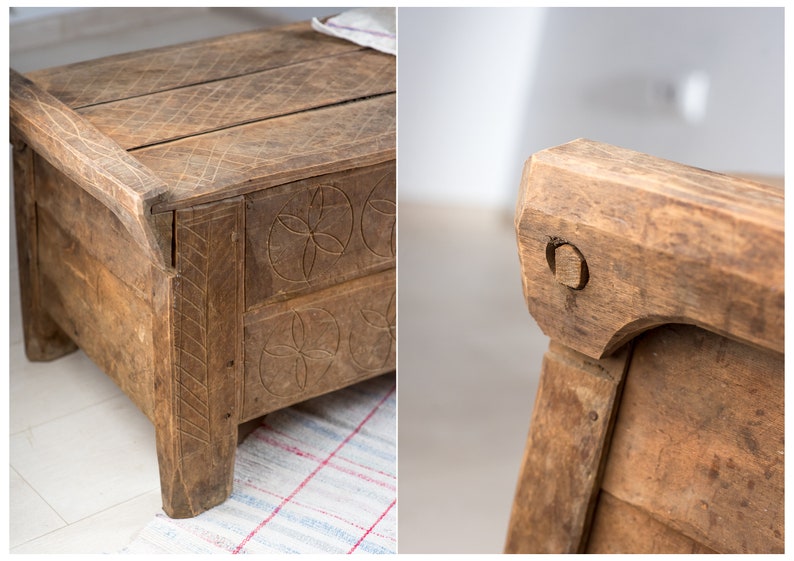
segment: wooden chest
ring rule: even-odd
[[[269,412],[395,368],[395,231],[396,81],[394,57],[317,33],[305,23],[122,55],[21,75],[11,70],[10,111],[23,316],[27,355],[32,360],[49,360],[81,347],[125,392],[155,424],[164,508],[171,517],[190,517],[225,500],[231,490],[238,425]]]
[[[682,553],[782,553],[784,549],[784,197],[780,188],[712,173],[596,142],[580,140],[535,154],[526,164],[517,208],[516,225],[525,296],[531,313],[552,341],[545,356],[506,544],[507,552]]]

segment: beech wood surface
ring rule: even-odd
[[[697,169],[628,150],[586,140],[580,140],[537,153],[526,163],[517,207],[516,224],[524,290],[530,312],[546,335],[592,357],[603,357],[644,330],[665,323],[689,323],[778,352],[783,352],[783,307],[784,295],[783,256],[784,230],[782,189]],[[587,285],[577,291],[551,281],[546,247],[565,242],[575,246],[586,261],[590,276]]]
[[[26,75],[66,105],[74,108],[141,96],[204,82],[217,81],[287,65],[357,51],[365,51],[361,46],[314,32],[309,22],[299,22],[263,31],[259,30],[118,55],[30,72]]]
[[[242,305],[241,232],[243,225],[243,200],[238,198],[184,210],[177,213],[176,239],[177,275],[174,279],[174,316],[173,320],[174,366],[156,394],[156,426],[158,453],[165,511],[174,517],[191,517],[224,501],[231,491],[239,414],[237,398],[242,362]]]
[[[246,307],[250,310],[267,303],[322,289],[367,274],[375,273],[395,266],[396,246],[396,169],[394,160],[381,164],[302,180],[254,193],[246,197]]]
[[[505,549],[505,553],[582,553],[586,544],[604,462],[604,454],[608,447],[625,370],[631,355],[629,348],[625,348],[611,357],[595,360],[553,342],[544,357],[540,383],[532,415],[531,425],[513,505]]]
[[[720,553],[784,553],[784,382],[783,355],[768,351],[764,352],[692,326],[673,325],[660,327],[641,336],[635,345],[602,485],[613,496],[635,506],[688,537]]]
[[[394,268],[314,293],[269,305],[245,314],[245,379],[241,421],[344,387],[377,374],[394,370],[396,366],[396,281]]]
[[[21,75],[11,70],[10,113],[14,160],[16,219],[26,351],[31,360],[49,360],[81,347],[154,422],[164,510],[171,517],[191,517],[225,500],[231,490],[238,425],[275,409],[389,371],[396,367],[396,58],[318,33],[304,23],[116,56]]]
[[[700,170],[597,142],[579,140],[535,154],[526,164],[517,206],[516,229],[524,292],[530,312],[551,340],[543,368],[505,548],[509,552],[783,553],[784,549],[784,376],[783,185],[771,186]],[[582,430],[583,395],[590,395],[592,383],[569,357],[597,364],[622,356],[628,344],[631,348],[623,389],[601,390],[602,400],[612,394],[614,427],[589,442]]]
[[[367,50],[316,59],[244,75],[220,81],[213,81],[86,107],[76,111],[127,150],[242,124],[394,92],[396,88],[393,57],[375,51]]]
[[[23,141],[18,133],[12,130],[15,218],[20,292],[24,339],[26,355],[30,361],[48,361],[58,358],[75,350],[76,346],[69,336],[53,321],[42,300],[42,289],[40,279],[38,234],[36,224],[37,217],[35,192],[34,151]]]
[[[626,553],[645,554],[689,554],[693,553],[712,554],[718,553],[674,530],[650,515],[645,511],[622,501],[602,490],[599,496],[597,510],[587,547],[587,553],[600,554],[622,554]]]
[[[164,257],[149,224],[152,204],[164,194],[166,187],[164,182],[110,139],[58,100],[12,69],[10,81],[10,119],[22,140],[93,196],[98,199],[117,216],[137,242],[161,262]]]
[[[266,120],[140,149],[134,152],[136,158],[168,183],[169,189],[164,199],[153,206],[155,213],[213,201],[223,197],[240,195],[304,178],[393,160],[396,156],[396,95],[390,94],[353,103],[337,105]]]

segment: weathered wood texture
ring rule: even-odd
[[[395,368],[396,98],[396,58],[315,32],[305,23],[117,56],[19,75],[11,70],[10,114],[13,140],[20,273],[27,353],[34,360],[54,359],[79,345],[155,423],[164,508],[171,517],[193,516],[225,499],[231,487],[238,424],[277,408]],[[310,347],[318,341],[324,345],[335,337],[333,349]]]
[[[396,78],[390,58],[369,50],[301,62],[223,80],[172,89],[141,97],[129,97],[99,105],[87,106],[76,111],[127,150],[242,124],[394,92]]]
[[[348,279],[394,267],[396,251],[396,173],[394,161],[383,164],[306,179],[249,195],[246,199],[246,307],[252,309],[268,302],[328,287]]]
[[[248,419],[345,386],[378,373],[394,370],[396,366],[396,285],[393,269],[306,296],[295,298],[258,309],[245,315],[245,378],[242,420]]]
[[[696,542],[722,553],[784,553],[784,506],[784,384],[783,355],[772,352],[764,352],[692,326],[663,326],[643,335],[636,344],[623,395],[602,485],[612,496],[637,507]]]
[[[174,279],[174,306],[173,334],[175,357],[173,370],[161,381],[155,397],[157,410],[156,421],[158,452],[165,510],[184,516],[193,516],[223,501],[231,491],[239,416],[237,397],[242,361],[241,335],[242,329],[242,254],[243,202],[240,198],[179,211],[176,218],[177,275]]]
[[[553,343],[545,356],[528,439],[512,512],[505,550],[509,553],[531,552],[538,553],[578,553],[583,551],[587,539],[604,459],[604,452],[608,447],[624,373],[630,356],[630,348],[623,349],[613,357],[595,360]]]
[[[602,554],[623,554],[627,553],[650,554],[683,554],[692,553],[715,554],[716,552],[674,530],[651,516],[647,512],[623,502],[602,490],[597,503],[597,511],[587,546],[587,553]]]
[[[42,292],[39,270],[39,247],[36,220],[34,151],[12,130],[14,189],[14,198],[21,307],[26,355],[30,360],[43,361],[55,359],[76,349],[76,345],[52,319],[42,301]]]
[[[139,161],[155,170],[170,185],[165,200],[154,205],[155,213],[214,200],[220,197],[244,194],[304,178],[393,160],[396,155],[396,95],[390,94],[350,104],[343,104],[285,116],[276,120],[270,119],[144,148],[134,153]]]
[[[141,96],[206,82],[211,82],[278,67],[363,50],[357,45],[318,34],[312,30],[308,22],[300,22],[263,32],[259,30],[165,47],[140,51],[31,72],[28,77],[72,108]]]
[[[783,352],[783,190],[689,167],[624,149],[584,140],[580,140],[535,154],[525,165],[517,208],[516,223],[525,294],[531,314],[548,336],[593,357],[605,356],[647,328],[666,323],[690,323],[779,352]],[[577,292],[553,280],[546,249],[566,242],[579,250],[587,265],[590,280]]]
[[[10,81],[10,113],[11,121],[22,141],[54,165],[113,212],[137,242],[159,260],[164,259],[149,222],[152,204],[160,199],[166,190],[165,183],[137,160],[57,99],[12,69]]]
[[[154,403],[151,388],[154,372],[152,357],[152,322],[156,321],[151,309],[153,278],[157,271],[111,211],[40,157],[35,157],[39,278],[42,304],[50,315],[70,338],[107,374],[121,387],[149,418],[153,418]]]
[[[507,552],[784,552],[783,361],[783,189],[695,169],[583,139],[533,155],[525,167],[517,208],[516,225],[524,291],[529,310],[552,341],[546,356],[507,539]],[[592,381],[558,357],[580,356],[596,364],[622,356],[628,341],[632,349],[623,391],[602,389],[602,399],[614,394],[614,433],[606,425],[600,437],[589,441],[582,428],[582,396],[591,393]]]

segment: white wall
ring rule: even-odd
[[[526,114],[530,83],[533,76],[546,10],[541,8],[497,9],[417,9],[401,8],[398,13],[398,146],[399,200],[417,200],[435,202],[498,206],[506,203],[506,186],[514,182],[513,171]]]
[[[512,210],[524,159],[535,151],[584,136],[709,169],[783,176],[783,135],[783,8],[690,8],[498,9],[399,10],[399,191],[400,201],[438,202],[501,207]],[[709,81],[702,120],[688,121],[676,107],[674,96],[681,93],[683,80],[697,72]]]

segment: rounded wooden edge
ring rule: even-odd
[[[602,358],[649,328],[668,323],[692,324],[750,345],[782,353],[784,349],[783,197],[775,188],[696,169],[591,141],[578,141],[534,155],[525,165],[516,213],[517,238],[524,291],[529,310],[546,335],[593,358]],[[571,266],[561,280],[555,261],[557,248],[569,245],[577,250],[567,257],[581,255],[588,278]]]

